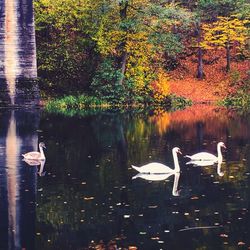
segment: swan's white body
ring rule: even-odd
[[[139,172],[141,173],[148,174],[164,174],[180,172],[180,169],[178,160],[177,153],[181,153],[179,148],[177,147],[176,147],[172,149],[172,151],[174,162],[174,169],[171,168],[161,163],[159,163],[155,162],[144,165],[140,167],[137,167],[132,165],[132,169],[133,168]]]
[[[218,156],[216,156],[210,153],[205,152],[201,152],[190,156],[188,155],[184,156],[191,159],[191,161],[208,161],[213,162],[215,163],[219,161],[222,162],[223,159],[221,151],[221,147],[222,147],[226,148],[223,142],[219,142],[217,145],[217,152]]]
[[[44,143],[39,143],[39,150],[40,152],[35,151],[29,152],[25,154],[22,154],[22,156],[23,156],[25,160],[45,160],[45,155],[43,149],[44,147],[45,149],[45,147]]]
[[[216,164],[217,160],[217,158],[214,162],[214,160],[206,160],[208,161],[202,160],[192,160],[186,163],[186,165],[191,165],[189,164],[196,166],[211,166],[215,164]]]

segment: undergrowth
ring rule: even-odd
[[[82,115],[95,113],[101,111],[109,109],[116,109],[120,110],[135,109],[144,109],[142,108],[149,109],[147,108],[154,109],[158,109],[160,108],[166,110],[173,110],[182,109],[186,107],[191,105],[192,103],[191,101],[182,97],[178,97],[174,95],[169,95],[165,101],[161,103],[157,102],[153,103],[154,102],[146,103],[138,103],[127,105],[126,104],[120,105],[116,104],[112,104],[106,101],[93,96],[81,95],[75,96],[71,95],[66,97],[52,99],[46,102],[45,106],[45,110],[51,113],[59,113],[63,114],[67,116]]]

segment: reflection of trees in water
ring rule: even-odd
[[[169,163],[172,159],[170,145],[179,143],[187,153],[195,149],[197,134],[200,141],[209,139],[208,134],[213,130],[207,130],[206,121],[202,121],[197,133],[196,126],[197,122],[180,124],[173,120],[161,136],[157,126],[157,121],[141,114],[116,114],[108,113],[95,116],[88,116],[84,118],[65,118],[58,116],[46,118],[42,124],[46,143],[48,147],[48,163],[53,161],[53,165],[47,165],[55,176],[49,175],[49,180],[42,179],[40,184],[43,188],[43,196],[39,197],[38,215],[39,229],[45,228],[46,238],[40,238],[39,243],[45,249],[47,245],[47,236],[51,241],[50,245],[64,248],[69,245],[77,246],[87,246],[93,238],[97,242],[101,239],[108,243],[110,239],[128,237],[121,242],[131,241],[136,242],[145,241],[149,246],[156,247],[150,238],[156,236],[164,240],[177,249],[185,246],[184,241],[173,243],[177,233],[186,226],[214,225],[214,223],[225,224],[227,220],[232,221],[230,216],[234,213],[225,214],[221,211],[233,210],[239,213],[241,206],[247,207],[249,188],[242,185],[247,185],[248,181],[245,174],[247,167],[243,159],[249,150],[242,146],[238,155],[240,160],[234,163],[229,161],[221,168],[226,174],[222,177],[217,176],[216,167],[204,168],[184,169],[180,179],[181,197],[171,197],[173,178],[166,182],[152,183],[139,180],[131,183],[132,170],[128,169],[131,163],[144,163],[155,160]],[[211,133],[211,138],[218,138],[224,134],[231,135],[229,118],[227,125],[220,124],[221,128],[215,135]],[[238,138],[229,138],[228,147],[236,147]],[[237,196],[240,192],[244,200],[239,203]],[[192,136],[189,142],[184,141],[185,135]],[[138,232],[146,232],[147,234],[144,239]],[[73,242],[69,237],[64,236],[72,233]],[[233,221],[232,228],[236,228],[237,222]],[[210,146],[216,150],[216,143]],[[170,230],[168,237],[164,230]],[[242,137],[243,142],[249,140]],[[214,214],[218,210],[221,214]],[[204,246],[208,241],[204,239]],[[195,246],[195,242],[188,243]],[[202,231],[201,236],[207,233]],[[231,200],[230,195],[236,199]],[[190,148],[186,147],[190,143]],[[220,234],[216,230],[216,235]]]
[[[184,151],[189,152],[195,150],[197,152],[202,149],[212,152],[216,152],[216,148],[215,144],[220,141],[224,141],[228,147],[227,151],[225,154],[227,159],[231,160],[239,159],[241,153],[237,149],[239,145],[244,146],[249,141],[250,135],[248,127],[249,127],[247,117],[241,116],[231,111],[225,109],[212,106],[200,105],[194,105],[184,110],[168,113],[161,113],[152,117],[151,120],[156,126],[159,135],[164,135],[166,140],[176,141],[175,145],[179,145]]]
[[[128,181],[128,162],[127,157],[138,157],[142,162],[148,157],[150,149],[151,137],[153,137],[155,127],[146,122],[143,116],[139,115],[132,116],[128,115],[107,114],[93,117],[87,117],[83,120],[74,118],[64,120],[62,117],[49,118],[42,126],[45,133],[47,148],[49,148],[48,159],[54,157],[54,162],[57,162],[58,166],[53,166],[52,171],[56,173],[57,177],[53,181],[53,186],[44,186],[43,197],[50,197],[49,199],[40,197],[40,204],[37,211],[40,223],[46,222],[46,224],[51,226],[55,231],[54,237],[59,241],[56,235],[56,231],[66,225],[72,230],[82,230],[90,237],[99,233],[91,231],[90,224],[95,224],[95,228],[104,228],[104,232],[109,227],[107,234],[112,235],[121,234],[126,222],[123,217],[124,214],[128,213],[131,200],[131,191],[127,189]],[[70,177],[65,172],[65,168],[70,170]],[[67,204],[63,205],[62,198],[58,198],[59,196],[66,200]],[[153,140],[153,145],[158,145],[158,140]],[[60,167],[60,162],[64,162],[63,167]],[[104,226],[108,220],[110,225]],[[54,142],[58,142],[57,146]],[[59,184],[63,181],[63,185]],[[82,213],[79,211],[87,211]]]
[[[162,112],[151,117],[151,121],[155,123],[158,129],[158,133],[161,135],[166,132],[170,129],[176,128],[180,132],[184,131],[183,136],[186,138],[195,137],[196,130],[195,132],[194,126],[202,127],[205,134],[214,136],[219,135],[223,135],[225,132],[225,128],[228,126],[232,136],[244,136],[249,133],[247,123],[242,120],[246,120],[235,113],[229,111],[225,109],[212,106],[200,105],[195,105],[182,110],[169,113]]]
[[[150,121],[156,125],[157,131],[159,135],[162,135],[166,133],[169,127],[171,122],[170,118],[170,114],[165,111],[166,112],[161,112],[150,117]]]

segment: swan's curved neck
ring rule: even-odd
[[[172,154],[173,154],[174,166],[174,171],[176,172],[180,172],[180,168],[177,155],[177,152],[173,151]]]
[[[218,161],[218,162],[222,162],[223,159],[221,150],[221,146],[219,145],[217,145]]]
[[[41,154],[41,158],[44,159],[45,159],[44,150],[43,152],[43,147],[39,146],[39,149]]]

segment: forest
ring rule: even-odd
[[[225,105],[238,107],[249,106],[250,102],[249,92],[250,86],[249,77],[250,35],[250,4],[248,0],[188,0],[184,1],[164,0],[98,0],[94,1],[86,0],[34,0],[36,31],[38,67],[43,100],[50,100],[51,107],[70,107],[82,109],[88,106],[137,105],[168,105],[176,100],[185,105],[193,101],[212,101],[219,102]]]

